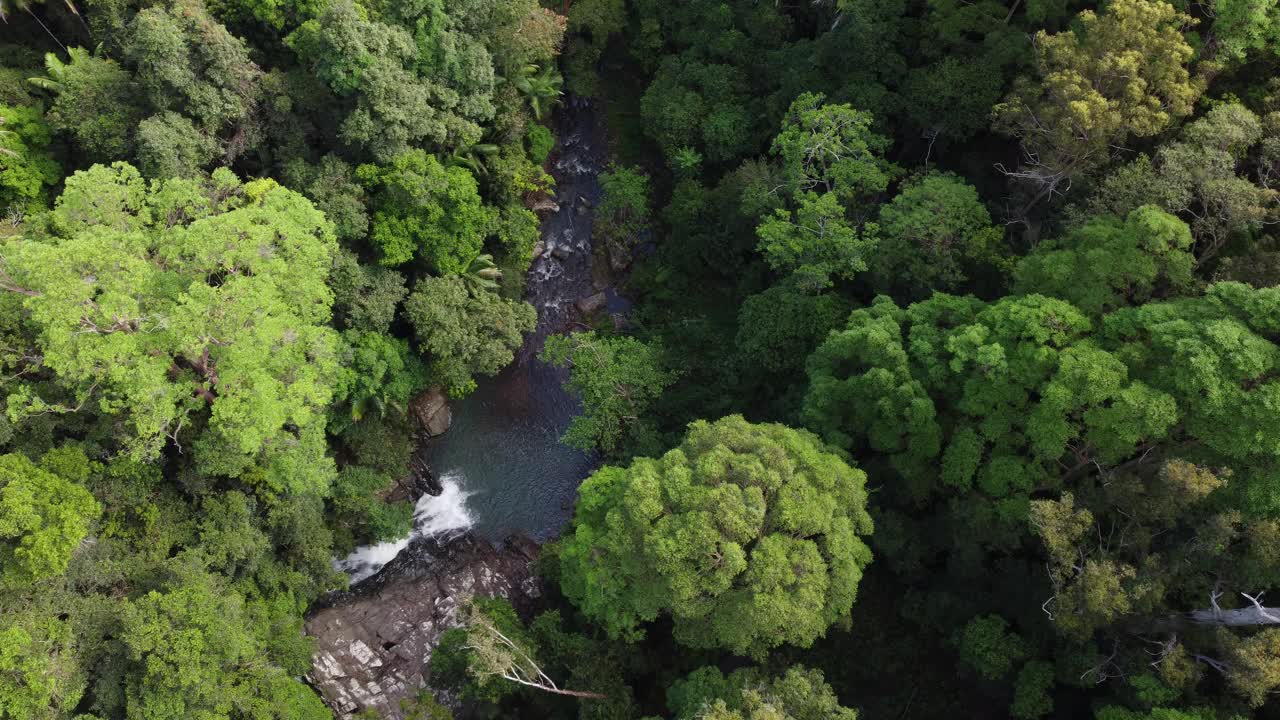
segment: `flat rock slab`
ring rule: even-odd
[[[526,609],[541,592],[533,568],[539,548],[529,539],[512,539],[499,549],[469,533],[450,540],[420,538],[378,573],[348,592],[334,594],[308,616],[304,631],[316,640],[312,671],[308,678],[340,720],[371,708],[383,720],[402,720],[400,699],[413,698],[430,683],[428,662],[443,632],[459,625],[458,605],[471,596],[506,597],[519,609]]]

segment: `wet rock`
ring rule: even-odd
[[[514,538],[498,548],[468,533],[451,540],[420,538],[378,573],[348,592],[333,594],[306,618],[305,632],[316,640],[312,671],[307,678],[340,720],[346,720],[368,709],[384,720],[402,720],[400,699],[416,697],[420,689],[430,686],[429,659],[443,632],[459,625],[458,608],[463,599],[474,596],[506,597],[524,613],[541,591],[533,567],[539,548],[528,538]]]
[[[540,257],[544,254],[545,250],[545,245],[544,241],[540,240],[535,243],[532,252],[532,258],[536,259]]]
[[[402,501],[415,502],[424,495],[438,495],[443,491],[439,481],[431,472],[425,460],[419,452],[415,452],[410,459],[410,466],[408,474],[399,480],[383,498],[388,502],[398,502]]]
[[[581,298],[576,302],[576,306],[579,312],[586,317],[594,314],[602,309],[606,306],[607,300],[606,296],[604,292],[600,292],[587,297]]]
[[[557,244],[552,246],[551,253],[552,256],[560,260],[566,260],[570,255],[569,248],[563,245]]]
[[[448,403],[448,399],[441,387],[433,386],[411,400],[410,405],[410,411],[419,432],[428,437],[434,437],[445,433],[451,425],[451,411]]]

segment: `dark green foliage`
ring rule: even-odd
[[[525,333],[533,329],[537,313],[526,303],[509,300],[487,290],[471,290],[461,275],[421,279],[405,303],[405,314],[415,330],[420,349],[430,358],[432,378],[446,386],[455,397],[464,395],[474,387],[474,375],[494,375],[510,362]]]

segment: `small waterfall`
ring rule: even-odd
[[[347,557],[334,563],[336,569],[350,575],[350,584],[354,585],[378,572],[384,565],[392,560],[416,538],[438,536],[451,537],[462,533],[474,524],[474,519],[467,507],[466,501],[470,494],[462,486],[460,474],[448,474],[440,479],[442,491],[439,495],[424,494],[417,502],[414,513],[414,527],[409,535],[398,540],[358,547]]]

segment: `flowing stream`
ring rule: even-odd
[[[553,537],[569,518],[577,487],[595,465],[595,457],[562,444],[559,440],[578,411],[578,403],[561,387],[566,373],[536,359],[548,335],[565,328],[576,300],[592,294],[591,210],[601,195],[597,177],[602,168],[594,110],[588,102],[570,96],[559,113],[558,146],[551,173],[556,177],[558,210],[542,220],[543,251],[528,271],[525,298],[538,310],[538,323],[517,352],[514,362],[495,378],[480,381],[476,391],[452,406],[453,422],[447,433],[430,441],[420,450],[444,489],[439,496],[424,495],[416,505],[414,530],[408,538],[359,548],[335,565],[351,575],[352,585],[370,577],[418,538],[450,536],[468,530],[495,542],[517,532],[541,541]]]

